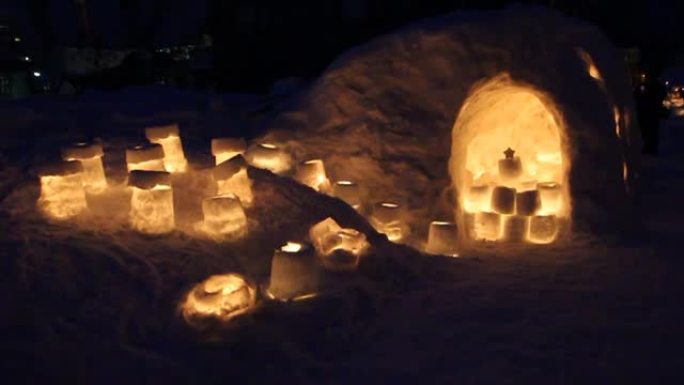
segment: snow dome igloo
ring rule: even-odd
[[[298,158],[323,158],[331,180],[350,180],[364,187],[366,205],[382,201],[402,202],[410,213],[410,227],[415,239],[423,239],[432,220],[455,220],[462,244],[467,247],[503,241],[546,244],[566,241],[581,233],[599,236],[619,232],[623,224],[630,222],[630,203],[638,173],[640,144],[627,69],[620,53],[596,27],[543,8],[513,7],[502,11],[482,13],[460,13],[421,22],[374,40],[339,57],[314,85],[271,123],[272,131],[263,139],[288,146]]]

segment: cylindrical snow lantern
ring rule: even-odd
[[[247,173],[247,164],[242,155],[238,155],[214,167],[212,171],[212,176],[217,186],[217,195],[233,194],[239,198],[243,206],[247,207],[251,206],[253,200],[252,183]]]
[[[319,159],[313,159],[301,163],[298,167],[294,178],[299,182],[312,188],[317,191],[326,193],[330,192],[331,187],[328,179],[326,173],[323,161]]]
[[[145,128],[145,132],[146,136],[150,142],[159,144],[163,147],[164,153],[164,164],[165,170],[172,173],[185,172],[187,168],[187,161],[185,157],[179,133],[179,129],[177,124],[173,124],[169,125]]]
[[[246,143],[244,139],[240,138],[214,138],[211,142],[211,152],[215,159],[215,164],[218,165],[225,161],[230,159],[235,156],[244,154],[246,150]]]
[[[126,158],[127,170],[130,172],[135,170],[154,171],[165,171],[164,162],[164,151],[161,145],[152,143],[147,143],[143,144],[140,144],[126,150],[125,156]]]
[[[83,168],[83,180],[84,186],[87,192],[96,194],[104,191],[107,187],[107,181],[105,175],[102,159],[104,153],[101,144],[97,143],[88,143],[82,142],[66,148],[62,149],[62,158],[67,161],[76,161],[80,162]]]
[[[268,295],[273,298],[282,301],[286,301],[310,298],[317,294],[319,287],[319,270],[316,264],[315,256],[312,248],[305,244],[294,242],[288,242],[274,252],[271,266],[270,283],[268,289]]]
[[[82,213],[88,209],[83,182],[83,167],[81,163],[76,161],[60,161],[44,166],[39,170],[40,186],[40,196],[38,200],[38,207],[48,217],[59,220],[65,220],[76,216]]]
[[[148,234],[160,234],[171,232],[175,226],[173,198],[173,192],[169,173],[162,171],[147,171],[135,170],[129,173],[128,185],[132,188],[131,205],[131,210],[129,216],[131,226],[137,231]]]
[[[359,185],[352,181],[345,180],[341,180],[334,183],[333,188],[333,196],[334,196],[342,200],[356,210],[359,210],[362,206],[362,193]]]
[[[228,240],[236,240],[244,237],[247,232],[247,218],[239,199],[234,194],[226,195],[205,198],[202,202],[202,206],[204,219],[201,226],[203,231],[211,236],[218,237]]]
[[[291,157],[281,148],[275,144],[267,143],[263,143],[250,147],[246,153],[245,157],[249,164],[255,167],[265,169],[277,174],[281,174],[290,170],[291,166]]]
[[[440,221],[433,221],[430,225],[428,235],[428,239],[425,251],[431,254],[443,255],[457,257],[458,255],[458,233],[456,224],[452,222]]]

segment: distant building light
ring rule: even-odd
[[[24,59],[24,61],[29,62],[31,61],[31,58],[29,56],[25,56]]]
[[[41,75],[41,73],[36,71],[34,71],[33,74],[34,77],[40,77]]]
[[[21,38],[19,37],[14,37],[14,42],[21,42]]]

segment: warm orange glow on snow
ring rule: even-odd
[[[331,187],[328,179],[326,173],[323,161],[319,159],[304,161],[298,167],[294,178],[299,182],[310,187],[315,190],[321,192],[329,192]]]
[[[65,161],[53,164],[46,167],[40,172],[40,196],[38,200],[38,206],[43,213],[48,217],[59,220],[65,220],[76,216],[84,212],[88,209],[83,184],[83,169],[80,163],[75,161]]]
[[[456,224],[452,222],[438,221],[434,221],[430,223],[427,245],[425,249],[426,253],[456,257],[458,256],[458,236]]]
[[[247,232],[247,218],[239,199],[234,194],[205,198],[202,202],[202,206],[204,218],[200,225],[200,229],[204,232],[216,238],[227,240],[236,240],[244,237]]]
[[[173,193],[168,173],[155,171],[132,171],[129,176],[129,185],[132,189],[131,202],[131,210],[129,216],[131,226],[137,231],[148,234],[160,234],[172,231],[175,227],[173,197]]]
[[[77,143],[74,146],[64,149],[62,153],[64,160],[70,161],[74,160],[80,162],[83,168],[83,180],[84,186],[87,192],[96,194],[104,191],[107,187],[107,181],[105,175],[102,159],[104,153],[101,145],[94,143]]]
[[[226,322],[253,309],[256,304],[256,289],[238,274],[223,274],[212,276],[195,286],[187,295],[181,306],[182,314],[187,323],[194,327],[200,327],[203,321],[210,319]]]
[[[154,127],[150,127],[145,130],[146,136],[150,142],[159,144],[163,147],[164,155],[164,166],[166,171],[174,173],[183,172],[187,171],[187,161],[185,157],[179,133],[178,125],[174,124],[173,125]]]
[[[519,241],[525,241],[530,215],[554,215],[562,219],[569,219],[570,205],[568,184],[569,158],[562,144],[564,132],[562,119],[552,103],[545,95],[530,87],[516,84],[504,77],[495,79],[473,91],[458,116],[453,132],[450,170],[456,184],[461,215],[474,214],[466,217],[464,233],[472,239]]]

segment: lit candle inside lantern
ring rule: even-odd
[[[344,201],[349,205],[358,211],[360,209],[362,204],[361,191],[359,185],[354,182],[350,181],[342,180],[334,183],[333,188],[333,195],[338,198]]]
[[[205,233],[230,240],[235,240],[244,237],[247,232],[247,219],[243,208],[238,198],[231,194],[227,195],[205,198],[202,203],[204,220],[201,224],[201,228]]]
[[[161,145],[148,143],[146,144],[137,145],[132,148],[126,150],[126,157],[127,169],[129,172],[134,170],[157,171],[165,171],[164,162],[164,151]]]
[[[241,276],[236,274],[223,274],[212,276],[195,286],[187,295],[181,306],[182,315],[188,324],[194,327],[201,327],[207,320],[217,320],[221,322],[226,322],[253,309],[256,304],[256,289]]]
[[[253,166],[259,168],[266,169],[274,173],[279,174],[286,172],[291,168],[291,157],[277,145],[268,143],[262,143],[250,148],[245,155],[248,162]]]
[[[165,125],[167,126],[150,127],[145,129],[146,136],[150,142],[159,144],[163,147],[164,157],[164,166],[166,171],[174,173],[179,172],[185,172],[187,168],[187,161],[185,157],[179,133],[179,129],[177,124]]]
[[[273,298],[278,300],[285,301],[310,298],[316,295],[319,285],[319,272],[312,249],[308,246],[300,243],[293,242],[289,242],[284,245],[275,251],[272,261],[271,268],[270,282],[268,290],[268,295]]]
[[[99,193],[103,191],[107,188],[107,183],[102,160],[103,152],[102,146],[97,143],[78,143],[70,147],[63,149],[62,154],[63,159],[69,161],[79,161],[83,168],[83,181],[86,191],[90,193]]]
[[[402,208],[399,204],[390,202],[382,202],[374,204],[370,220],[371,223],[377,231],[386,235],[390,241],[394,242],[399,241],[405,237],[407,232],[406,226],[404,223],[404,213]]]
[[[232,194],[237,196],[245,207],[250,207],[253,201],[252,183],[247,174],[247,164],[241,155],[238,155],[214,167],[212,174],[213,178],[217,184],[217,191],[219,195]]]
[[[319,256],[324,267],[331,270],[351,270],[357,267],[361,256],[365,254],[370,246],[368,243],[364,234],[354,229],[345,228],[341,228],[337,222],[329,217],[310,227],[309,236]]]
[[[552,243],[556,239],[558,232],[558,221],[555,215],[542,215],[530,217],[529,234],[528,240],[533,243],[544,244]]]
[[[470,212],[489,211],[491,204],[491,188],[487,185],[480,185],[478,186],[473,186],[468,190],[468,194],[466,194],[464,202],[464,207],[466,212]]]
[[[537,187],[541,202],[541,206],[539,212],[541,214],[557,214],[561,212],[563,203],[561,187],[558,183],[552,182],[545,182],[543,183],[539,183]]]
[[[211,140],[211,150],[212,154],[215,158],[215,164],[218,165],[223,162],[232,158],[235,156],[244,154],[246,150],[246,143],[244,139],[240,138],[216,138]]]
[[[452,222],[438,221],[432,221],[429,228],[428,239],[425,251],[428,253],[433,254],[444,255],[456,257],[458,256],[458,237],[456,224]]]
[[[138,231],[149,234],[160,234],[170,232],[175,228],[173,196],[169,173],[161,171],[148,171],[134,170],[129,175],[128,185],[132,188],[131,209],[129,216],[131,226]]]
[[[319,192],[326,192],[330,191],[331,186],[326,174],[325,168],[322,160],[318,159],[306,161],[300,164],[297,170],[295,177],[297,181],[310,187]]]
[[[88,209],[83,182],[83,167],[80,162],[72,161],[61,161],[45,166],[39,171],[40,183],[40,196],[38,200],[38,206],[44,214],[54,219],[63,220],[75,217]]]

